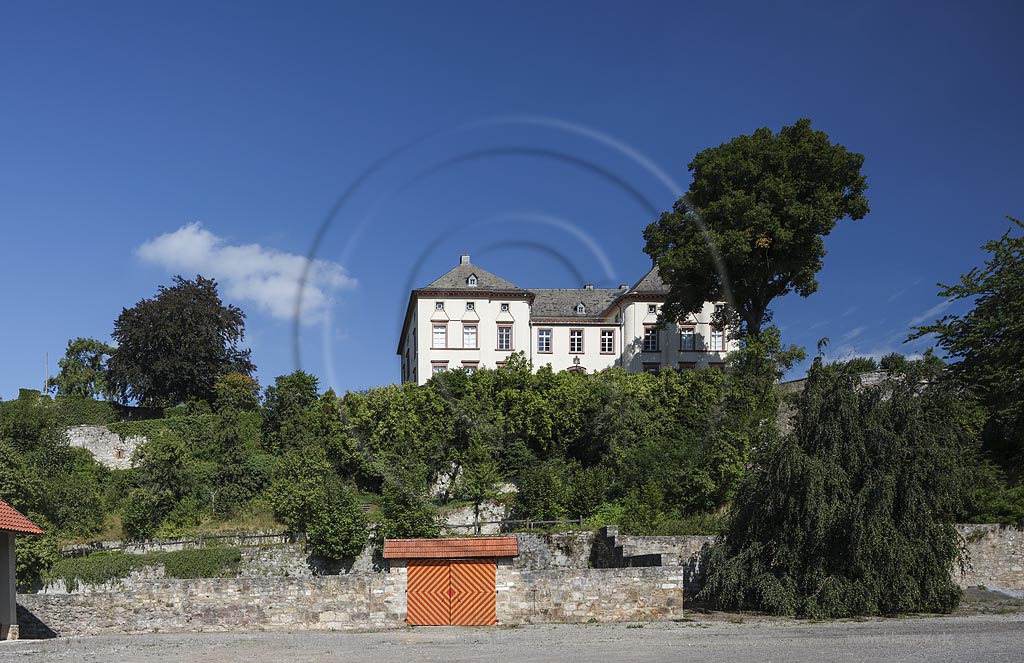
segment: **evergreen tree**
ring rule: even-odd
[[[755,456],[754,466],[740,485],[724,532],[703,560],[710,572],[701,597],[721,609],[751,609],[777,614],[796,614],[816,618],[920,612],[950,612],[958,603],[960,593],[950,573],[962,559],[961,542],[953,524],[967,478],[966,462],[976,451],[970,436],[958,426],[961,396],[943,383],[934,383],[935,371],[929,362],[913,363],[904,374],[892,374],[881,385],[863,386],[857,374],[844,365],[823,366],[819,357],[814,363],[798,405],[794,432],[780,439],[768,439]]]

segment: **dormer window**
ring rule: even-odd
[[[472,287],[476,287],[478,284],[478,277],[474,274],[472,274],[468,277],[466,282],[468,286]]]
[[[466,310],[469,311],[474,311],[475,309],[475,302],[467,302],[466,305]]]
[[[442,311],[444,310],[444,302],[439,301],[435,303],[435,310]]]
[[[580,303],[576,305],[575,311],[577,314],[581,314],[581,315],[586,313],[586,308],[584,304]]]

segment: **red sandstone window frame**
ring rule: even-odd
[[[585,334],[583,329],[569,329],[569,354],[585,354]],[[579,343],[578,346],[579,349],[574,350],[574,344],[577,339]]]

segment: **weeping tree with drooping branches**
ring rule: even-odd
[[[932,362],[911,362],[902,373],[890,373],[881,384],[867,386],[856,372],[843,364],[825,365],[816,358],[798,403],[794,432],[763,443],[739,489],[723,532],[703,558],[709,575],[700,597],[719,609],[739,609],[822,618],[925,612],[949,612],[959,603],[960,591],[950,575],[964,561],[962,544],[953,522],[968,478],[966,466],[977,453],[975,438],[959,425],[961,400],[954,387],[934,380],[938,369]]]

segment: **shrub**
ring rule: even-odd
[[[307,544],[309,552],[320,557],[336,560],[355,557],[361,552],[367,541],[368,536],[366,519],[354,494],[338,486],[332,486],[325,489],[318,505],[313,509],[307,524]]]
[[[159,554],[157,560],[163,564],[167,577],[183,579],[226,577],[235,575],[241,559],[241,553],[237,548],[227,547],[207,547],[205,548],[180,550]]]

